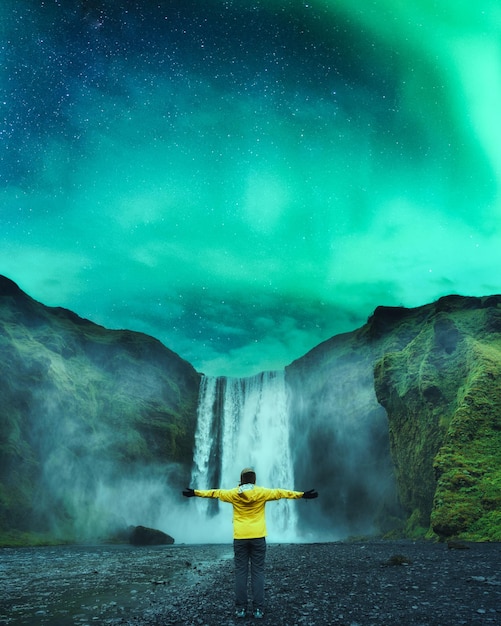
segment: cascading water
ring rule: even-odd
[[[231,488],[238,484],[241,469],[249,465],[256,470],[258,485],[294,489],[292,465],[289,442],[289,425],[286,386],[283,371],[273,371],[246,378],[203,377],[201,381],[192,480],[192,485],[200,489],[217,488]],[[294,501],[281,500],[267,504],[267,527],[270,540],[292,541],[296,540],[296,514]],[[197,504],[199,513],[206,518],[231,517],[231,511],[225,510],[229,505],[212,500],[198,499]]]

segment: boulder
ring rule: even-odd
[[[156,545],[170,545],[175,543],[174,538],[162,531],[142,526],[137,526],[133,528],[128,541],[133,545],[139,546]]]

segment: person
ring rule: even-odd
[[[282,489],[273,489],[262,487],[256,485],[256,474],[253,468],[244,468],[241,473],[239,486],[231,489],[215,489],[203,490],[187,488],[182,492],[185,497],[192,497],[215,498],[233,505],[233,533],[235,576],[235,616],[239,618],[247,617],[247,586],[248,572],[250,563],[252,597],[254,617],[259,619],[264,616],[264,569],[266,550],[266,531],[265,508],[266,502],[282,499],[310,499],[318,497],[318,492],[314,489],[307,491],[294,491]]]

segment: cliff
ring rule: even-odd
[[[379,307],[361,329],[330,339],[290,365],[286,370],[291,393],[291,420],[296,440],[293,445],[295,471],[299,482],[308,479],[325,495],[319,502],[323,524],[326,529],[341,517],[349,530],[385,532],[398,528],[405,536],[420,536],[431,532],[442,538],[456,537],[474,540],[501,540],[501,296],[478,298],[447,296],[434,303],[413,309],[398,307]],[[317,513],[309,509],[312,519]]]
[[[451,296],[440,300],[428,309],[426,317],[418,326],[416,336],[402,349],[386,353],[377,363],[375,369],[375,386],[378,399],[387,409],[389,417],[389,434],[401,501],[408,516],[408,525],[429,528],[443,538],[457,537],[468,540],[501,540],[501,296],[481,298],[464,298]]]
[[[124,330],[107,330],[64,309],[47,307],[33,300],[7,278],[0,277],[0,471],[0,532],[9,530],[46,532],[70,539],[109,532],[126,520],[109,518],[109,508],[119,517],[119,506],[109,502],[110,507],[103,506],[103,500],[114,497],[123,501],[128,497],[127,476],[142,477],[143,485],[155,481],[175,490],[187,483],[191,466],[198,396],[199,374],[177,355],[149,336]],[[112,493],[111,485],[120,486]]]

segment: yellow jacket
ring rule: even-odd
[[[302,498],[304,492],[281,489],[273,489],[261,487],[253,484],[246,484],[230,489],[194,490],[197,497],[214,498],[233,504],[233,526],[235,539],[249,539],[266,537],[265,506],[266,502],[281,499],[297,499]]]

